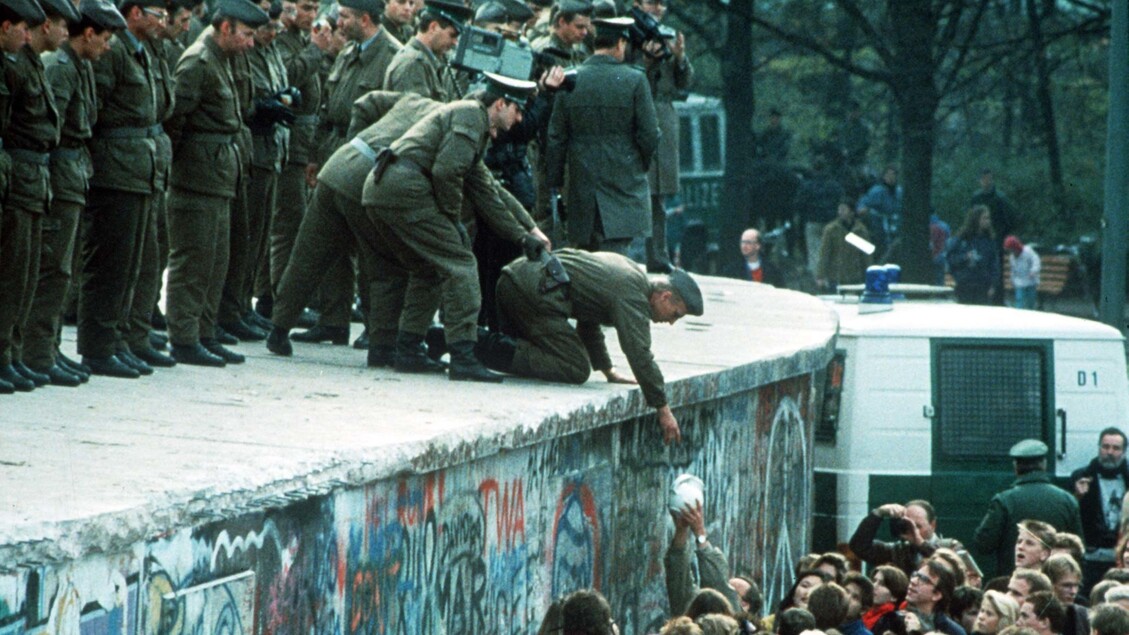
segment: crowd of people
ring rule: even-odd
[[[671,104],[694,76],[682,34],[661,25],[666,0],[637,0],[634,6],[587,0],[492,0],[475,6],[455,0],[344,0],[326,8],[311,0],[138,0],[2,0],[0,4],[0,42],[6,90],[2,99],[0,170],[7,180],[0,229],[0,393],[26,392],[45,385],[79,386],[93,375],[133,379],[181,364],[218,368],[246,361],[233,344],[264,340],[270,352],[289,357],[296,342],[347,345],[356,311],[366,327],[353,346],[367,351],[367,365],[408,373],[446,373],[452,380],[499,382],[505,373],[581,384],[596,369],[612,382],[640,383],[668,441],[679,436],[650,347],[649,324],[703,313],[701,293],[691,276],[673,267],[665,250],[663,196],[678,189],[678,120]],[[513,46],[536,54],[530,77],[511,77],[451,63],[456,47],[472,28],[500,34]],[[633,375],[617,371],[607,353],[600,326],[615,327]],[[68,315],[77,322],[79,362],[60,351],[61,327]],[[653,236],[645,270],[625,258],[630,241]]]
[[[671,513],[675,527],[663,561],[671,619],[661,628],[660,635],[775,633],[784,635],[1129,635],[1129,534],[1122,506],[1129,474],[1124,455],[1126,436],[1116,427],[1100,433],[1098,457],[1072,474],[1070,491],[1049,483],[1045,470],[1048,448],[1038,440],[1023,440],[1011,449],[1018,477],[1013,487],[996,495],[971,541],[973,550],[997,557],[995,576],[985,580],[979,565],[961,541],[938,534],[936,513],[930,502],[920,499],[878,506],[859,523],[845,554],[837,552],[807,554],[796,563],[792,585],[776,606],[767,606],[753,576],[731,576],[725,554],[710,542],[701,503]],[[595,591],[584,589],[553,604],[539,632],[602,635],[618,634],[609,604]],[[878,539],[883,524],[888,524],[894,541]]]

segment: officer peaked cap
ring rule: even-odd
[[[82,0],[79,9],[81,16],[104,30],[118,30],[126,28],[127,24],[123,16],[114,5],[107,0]]]
[[[1035,439],[1025,439],[1013,445],[1009,452],[1009,456],[1014,459],[1036,459],[1046,457],[1049,451],[1048,446],[1042,441]]]
[[[519,0],[499,0],[505,8],[509,21],[525,22],[534,16],[533,11],[523,2]]]
[[[449,2],[442,0],[425,0],[425,11],[431,14],[439,17],[449,22],[458,29],[474,16],[473,10],[458,2]]]
[[[592,20],[592,24],[596,27],[596,32],[601,35],[610,34],[615,34],[624,39],[629,39],[630,28],[636,23],[632,17],[617,17],[597,18]]]
[[[704,312],[704,303],[701,291],[695,280],[685,271],[681,269],[674,269],[669,275],[669,280],[672,287],[685,304],[687,308],[687,313],[696,316],[701,316]]]
[[[372,17],[375,22],[384,11],[383,1],[379,0],[339,0],[340,6],[346,7],[358,11],[366,12]]]
[[[59,16],[64,18],[69,23],[76,23],[80,21],[81,17],[78,9],[71,0],[39,0],[46,14]]]
[[[557,5],[557,11],[555,15],[559,15],[563,13],[570,14],[591,15],[593,11],[593,6],[590,0],[558,0]]]
[[[217,0],[214,14],[215,18],[226,18],[235,20],[253,28],[265,25],[269,22],[268,14],[249,0]]]
[[[36,0],[0,0],[0,3],[19,16],[20,20],[24,21],[30,26],[35,26],[41,24],[45,21],[46,17],[43,11]]]
[[[483,72],[490,92],[498,95],[509,101],[521,104],[531,97],[538,84],[534,82],[522,79],[517,79],[490,72]]]
[[[500,2],[490,1],[479,6],[474,15],[474,21],[477,23],[491,23],[504,22],[508,21],[508,14],[506,9]]]

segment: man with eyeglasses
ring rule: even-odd
[[[921,631],[926,633],[935,631],[949,635],[967,635],[961,625],[949,617],[946,612],[955,588],[955,575],[949,565],[936,557],[925,561],[919,569],[911,575],[906,595],[906,609],[914,614],[921,626]]]
[[[1126,434],[1117,427],[1108,427],[1099,433],[1098,455],[1085,466],[1072,472],[1073,493],[1079,504],[1086,553],[1083,565],[1083,589],[1085,594],[1115,563],[1114,551],[1119,531],[1122,512],[1122,502],[1129,487],[1129,465],[1125,460]]]

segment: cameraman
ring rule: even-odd
[[[959,541],[952,539],[945,539],[936,533],[936,520],[933,506],[925,500],[913,500],[903,505],[892,503],[883,505],[873,510],[862,520],[849,542],[850,549],[862,560],[873,566],[893,564],[910,576],[919,568],[922,561],[932,556],[937,548],[942,547],[958,550],[963,548]],[[900,539],[893,542],[879,541],[876,537],[883,520],[889,518],[891,533]]]
[[[694,70],[685,52],[684,34],[662,27],[663,41],[647,41],[641,48],[642,64],[648,79],[661,132],[660,143],[648,175],[651,197],[652,236],[647,241],[647,267],[650,272],[665,272],[671,265],[666,243],[666,223],[665,198],[679,193],[679,117],[673,105],[674,101],[682,99],[692,83]],[[634,6],[654,19],[656,23],[661,22],[667,11],[667,0],[635,0]]]

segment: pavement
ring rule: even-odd
[[[178,527],[409,472],[424,472],[557,436],[649,413],[637,387],[607,384],[598,373],[585,385],[569,386],[510,377],[500,386],[448,381],[445,376],[406,375],[365,367],[365,353],[349,347],[295,343],[294,358],[271,356],[261,342],[236,347],[248,357],[246,364],[219,369],[180,366],[138,380],[95,378],[80,388],[48,387],[0,399],[0,565],[73,559],[95,551],[112,552]],[[673,406],[716,397],[812,370],[829,351],[837,325],[834,314],[810,295],[732,280],[700,278],[705,298],[705,316],[652,327],[653,350],[666,378]],[[607,339],[618,369],[629,371],[612,334]],[[74,329],[64,331],[64,352],[74,355]]]

